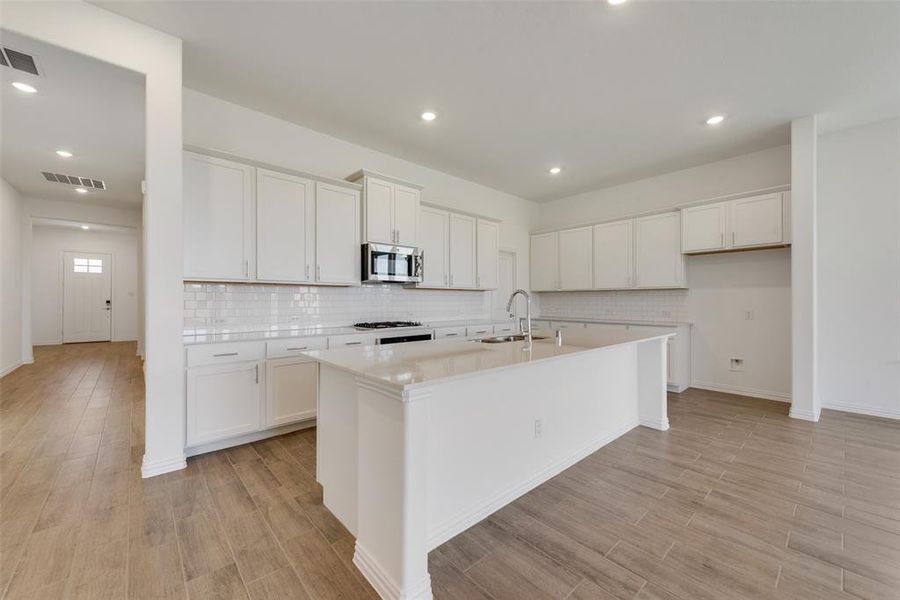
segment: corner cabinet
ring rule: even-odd
[[[689,207],[682,210],[682,252],[688,254],[730,251],[784,246],[790,243],[790,192],[778,192],[747,197],[729,201]]]
[[[418,241],[419,211],[421,196],[421,187],[414,184],[365,170],[361,170],[347,178],[348,181],[362,183],[363,189],[362,199],[363,211],[363,237],[366,242],[370,242],[408,246],[416,246]]]
[[[315,281],[319,283],[353,285],[360,283],[361,255],[359,228],[360,195],[358,191],[341,186],[317,182],[316,187],[315,218],[316,222],[316,258]]]
[[[184,278],[194,280],[249,281],[256,275],[252,272],[254,252],[254,168],[241,163],[185,151],[183,158],[183,225],[184,247]]]

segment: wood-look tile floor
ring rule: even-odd
[[[429,560],[436,599],[546,598],[675,600],[782,598],[900,599],[900,423],[827,411],[818,424],[789,419],[786,404],[692,390],[669,398],[670,432],[637,428],[432,552]],[[320,490],[314,480],[315,430],[309,430],[192,459],[186,470],[142,481],[138,470],[143,451],[143,379],[133,343],[37,347],[36,362],[0,379],[0,588],[4,598],[376,598],[351,561],[354,540],[322,505]]]

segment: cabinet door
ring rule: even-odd
[[[391,244],[395,242],[393,224],[394,196],[395,185],[389,182],[367,177],[365,181],[365,237],[367,242],[373,242]]]
[[[681,250],[681,235],[680,216],[678,212],[672,212],[635,219],[635,287],[655,287],[659,288],[682,287],[684,283],[684,260]]]
[[[450,213],[449,219],[450,225],[450,287],[459,288],[474,288],[476,283],[476,219],[465,215]]]
[[[682,209],[682,251],[686,253],[720,250],[726,248],[726,221],[727,203],[712,204]]]
[[[783,226],[782,197],[781,193],[777,193],[733,200],[730,207],[732,227],[732,246],[736,248],[754,246],[781,244],[783,240]]]
[[[633,283],[633,220],[595,225],[593,229],[593,284],[595,288],[602,289],[630,288]]]
[[[558,232],[531,235],[530,245],[531,271],[531,291],[548,291],[558,289]]]
[[[449,212],[422,206],[420,216],[419,224],[421,232],[421,240],[419,247],[423,253],[423,276],[422,287],[447,287],[449,283]]]
[[[560,231],[558,239],[559,247],[558,251],[559,271],[558,285],[561,290],[583,290],[592,288],[592,253],[592,227],[583,227],[575,229]]]
[[[242,164],[185,151],[183,159],[184,279],[223,279],[237,281],[251,279],[250,265],[253,241],[253,168]]]
[[[676,375],[677,371],[676,366],[676,346],[674,338],[669,337],[666,344],[667,358],[667,384],[677,385],[679,383],[676,379]]]
[[[483,289],[497,289],[499,282],[499,223],[477,219],[477,242],[476,246],[477,258],[477,268],[476,287]]]
[[[314,361],[293,358],[268,361],[266,383],[266,413],[265,422],[268,427],[280,426],[316,416],[318,385],[318,364]]]
[[[394,194],[394,219],[393,223],[397,244],[408,246],[416,246],[418,237],[418,222],[420,199],[420,191],[413,188],[397,185]]]
[[[359,235],[359,191],[345,187],[317,182],[316,191],[316,281],[323,283],[331,283],[352,285],[360,283],[360,273],[361,247]]]
[[[270,281],[305,282],[311,279],[314,230],[312,215],[312,201],[314,194],[314,182],[290,175],[257,169],[257,253],[257,279]]]
[[[261,426],[261,383],[260,362],[245,362],[241,363],[191,368],[187,370],[187,400],[186,405],[187,427],[187,446],[193,446],[229,438],[259,430]]]

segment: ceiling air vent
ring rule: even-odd
[[[41,172],[46,180],[51,182],[77,186],[102,190],[107,190],[106,185],[104,181],[96,179],[59,174],[48,172]]]
[[[3,47],[0,53],[0,63],[4,66],[9,66],[15,69],[35,75],[40,75],[37,66],[33,56],[7,47]]]

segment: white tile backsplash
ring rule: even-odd
[[[686,321],[690,321],[687,304],[688,290],[641,290],[538,293],[539,314],[544,317],[576,317],[601,319]]]
[[[229,283],[184,283],[184,334],[273,330],[291,327],[323,327],[344,326],[361,321],[400,320],[432,321],[487,318],[490,313],[490,294],[486,292],[446,290],[417,290],[391,284],[367,284],[356,287],[326,287],[290,285]]]

